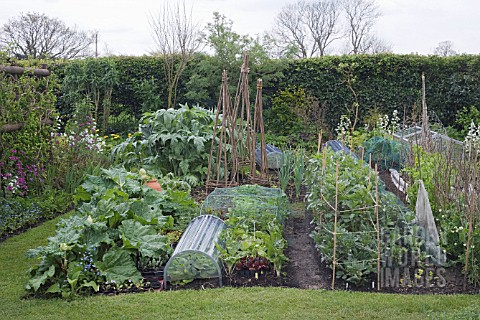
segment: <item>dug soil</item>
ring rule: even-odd
[[[284,270],[286,274],[286,286],[307,289],[313,289],[328,288],[331,281],[331,273],[321,266],[320,257],[315,248],[313,240],[309,235],[313,230],[313,224],[310,223],[312,219],[311,214],[305,210],[305,203],[301,202],[292,204],[292,209],[291,214],[286,222],[285,231],[285,237],[288,243],[286,254],[289,259]]]

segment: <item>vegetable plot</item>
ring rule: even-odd
[[[307,196],[308,206],[314,213],[315,231],[311,233],[322,258],[333,271],[335,276],[351,283],[360,284],[372,279],[373,274],[377,274],[380,265],[396,266],[404,257],[415,264],[426,257],[422,256],[421,242],[416,241],[417,230],[411,223],[413,216],[392,193],[385,191],[385,187],[379,182],[377,174],[360,160],[355,159],[340,152],[335,154],[330,150],[324,150],[323,154],[319,154],[310,160],[307,172],[307,184],[310,190]]]
[[[27,290],[38,295],[53,295],[67,298],[79,294],[88,294],[112,288],[118,289],[141,285],[143,279],[141,271],[159,268],[165,264],[172,252],[170,242],[165,233],[173,228],[175,211],[188,212],[190,201],[179,201],[181,191],[166,191],[158,192],[148,188],[138,174],[129,172],[122,168],[103,169],[101,176],[89,176],[77,191],[76,199],[79,204],[75,214],[58,222],[56,236],[48,238],[48,244],[29,251],[27,256],[40,259],[39,264],[30,270],[31,277],[26,286]],[[189,198],[188,194],[184,192],[184,198]]]
[[[281,275],[282,266],[287,259],[284,253],[287,243],[283,236],[283,225],[288,209],[288,201],[285,194],[279,189],[274,189],[253,185],[246,185],[238,187],[217,189],[206,199],[202,209],[203,213],[215,213],[225,219],[227,227],[220,236],[220,240],[225,246],[218,246],[228,273],[241,272],[251,276],[259,277],[258,275],[273,269],[277,276]]]

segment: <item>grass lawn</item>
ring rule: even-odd
[[[0,319],[229,319],[249,318],[256,319],[480,319],[480,295],[397,295],[318,290],[303,290],[288,288],[248,288],[240,289],[228,288],[199,291],[188,290],[122,295],[110,297],[102,296],[79,298],[69,302],[58,299],[23,299],[23,286],[27,280],[26,272],[35,261],[26,258],[25,253],[27,249],[46,244],[47,237],[54,234],[56,219],[23,234],[12,238],[0,244]]]

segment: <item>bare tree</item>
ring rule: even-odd
[[[165,73],[168,84],[168,108],[176,106],[176,96],[178,81],[188,62],[192,59],[194,54],[201,45],[200,32],[200,26],[198,22],[193,21],[191,11],[187,14],[184,1],[180,3],[176,2],[172,5],[165,1],[162,9],[155,15],[151,14],[149,18],[149,22],[153,32],[153,37],[159,53],[164,59]]]
[[[384,53],[391,53],[392,51],[392,45],[386,41],[380,38],[379,38],[375,35],[367,35],[367,36],[362,44],[360,48],[359,53],[373,54]]]
[[[303,16],[305,8],[305,1],[300,1],[293,4],[289,4],[282,8],[282,9],[275,19],[275,32],[279,39],[282,47],[287,48],[293,46],[297,49],[295,56],[299,58],[306,58],[313,55],[316,50],[312,42],[311,37],[309,37],[307,28],[303,20]]]
[[[320,1],[316,0],[307,2],[303,1],[299,1],[293,4],[286,5],[277,16],[275,20],[275,32],[279,39],[281,44],[286,50],[290,50],[293,45],[297,50],[296,56],[300,58],[305,58],[318,55],[321,56],[325,55],[327,47],[339,36],[340,32],[337,26],[339,15],[339,9],[338,0],[328,0]]]
[[[330,0],[326,1],[314,1],[306,4],[304,10],[304,20],[309,30],[319,56],[325,56],[327,48],[333,41],[340,38],[340,30],[338,27],[338,20],[340,12],[339,7],[339,2],[336,0]]]
[[[434,55],[442,56],[444,57],[448,56],[452,56],[457,55],[457,53],[453,48],[454,45],[452,41],[450,41],[446,40],[448,41],[443,41],[438,44],[438,45],[434,50]]]
[[[66,26],[63,22],[55,18],[50,18],[43,14],[33,12],[24,14],[15,19],[11,19],[4,24],[0,32],[0,46],[9,50],[16,57],[20,59],[35,58],[49,58],[53,59],[62,58],[67,59],[91,55],[89,48],[95,39],[87,32],[77,30],[76,27],[71,28]]]
[[[343,7],[346,17],[346,24],[350,53],[356,54],[367,53],[369,45],[368,43],[371,39],[372,35],[371,34],[373,26],[380,15],[379,9],[374,0],[343,0]]]

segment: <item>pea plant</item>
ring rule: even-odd
[[[378,204],[376,200],[377,174],[361,161],[344,154],[327,151],[322,154],[316,155],[309,161],[307,169],[307,185],[310,190],[307,194],[308,208],[314,212],[314,222],[317,226],[311,235],[322,258],[330,268],[333,268],[335,250],[336,277],[355,284],[367,281],[376,271],[377,253],[378,255],[377,232],[398,228],[409,230],[409,222],[413,219],[394,195],[384,190],[384,186],[380,182],[378,187],[380,191]],[[404,241],[403,237],[409,234],[398,234],[398,238],[388,244],[382,244],[382,250],[401,252],[407,250],[401,246]],[[379,212],[379,224],[383,230],[377,230],[375,208],[377,204]],[[336,230],[336,243],[334,243],[334,230]],[[335,207],[336,209],[336,226],[335,223]]]

